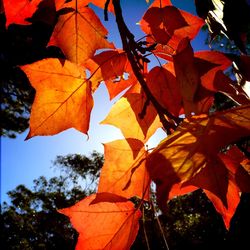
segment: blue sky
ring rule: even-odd
[[[64,155],[78,153],[88,155],[94,150],[99,152],[103,152],[103,143],[117,139],[122,138],[120,131],[116,127],[105,125],[99,125],[99,122],[105,118],[111,107],[105,86],[101,85],[94,95],[95,101],[94,111],[92,111],[90,128],[89,133],[89,139],[83,134],[74,129],[70,129],[55,136],[35,137],[27,141],[23,141],[27,135],[28,131],[26,131],[15,139],[1,138],[1,202],[7,198],[6,192],[13,189],[20,184],[24,184],[28,187],[31,187],[34,179],[42,175],[49,177],[56,176],[55,168],[52,168],[52,161],[59,155]],[[128,26],[138,39],[144,35],[136,24],[141,18],[148,6],[145,0],[132,1],[124,0],[125,5],[124,14]],[[114,42],[119,47],[121,46],[113,16],[109,14],[109,22],[104,23],[110,32],[109,39]],[[176,0],[172,1],[176,6],[195,14],[194,0]],[[196,50],[204,49],[204,42],[201,37],[192,43]],[[103,19],[103,11],[95,8],[102,21]],[[163,133],[159,131],[157,137],[162,138]],[[157,140],[153,141],[155,145]]]

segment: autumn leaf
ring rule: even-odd
[[[129,62],[126,55],[124,51],[120,50],[111,50],[107,51],[104,51],[96,55],[91,59],[87,60],[84,64],[85,67],[90,70],[92,75],[91,79],[92,85],[92,90],[96,89],[102,81],[104,81],[109,93],[110,98],[111,100],[124,90],[134,85],[137,81],[134,75]]]
[[[150,181],[148,173],[145,167],[145,160],[147,153],[144,148],[144,144],[140,141],[135,139],[131,139],[127,138],[126,140],[118,140],[108,143],[104,144],[104,153],[105,161],[101,171],[99,184],[98,187],[98,192],[107,192],[116,194],[124,197],[129,198],[136,196],[142,199],[149,200],[149,189]]]
[[[237,94],[238,90],[242,96],[243,90],[240,91],[240,87],[237,89],[231,85],[232,81],[230,81],[225,77],[222,76],[223,73],[217,73],[225,70],[231,65],[232,61],[222,53],[213,51],[202,51],[193,53],[192,47],[187,39],[183,39],[180,43],[175,54],[173,56],[173,64],[171,61],[164,67],[172,72],[174,67],[174,71],[173,73],[176,77],[179,84],[183,100],[184,109],[186,115],[190,115],[193,111],[196,114],[207,113],[211,107],[214,99],[214,92],[220,92],[224,93],[233,99],[234,98],[238,100],[240,104],[247,104],[246,98]]]
[[[139,226],[138,220],[140,219],[141,215],[140,211],[134,207],[133,203],[127,200],[127,201],[113,194],[112,202],[101,202],[94,204],[90,203],[95,199],[96,195],[94,194],[89,196],[71,207],[59,210],[59,212],[69,217],[71,222],[78,232],[79,234],[76,250],[84,249],[89,250],[101,249],[118,250],[116,249],[129,250],[134,241],[138,232]]]
[[[250,106],[246,105],[238,108],[216,113],[210,116],[203,115],[193,117],[183,122],[172,135],[163,140],[157,147],[148,157],[146,163],[150,176],[157,186],[157,194],[162,205],[167,200],[168,194],[172,186],[176,183],[183,183],[191,179],[199,173],[203,169],[209,165],[213,160],[211,159],[217,159],[219,150],[223,147],[238,140],[243,137],[250,135],[249,123],[250,115],[249,110]]]
[[[149,88],[152,94],[158,101],[161,106],[167,110],[173,115],[177,117],[180,113],[180,111],[182,107],[182,99],[179,86],[178,84],[175,76],[165,68],[156,66],[147,74],[146,81]]]
[[[200,29],[203,25],[204,21],[200,18],[184,11],[180,10],[172,5],[169,0],[160,1],[162,0],[155,0],[146,12],[140,22],[141,27],[143,31],[152,38],[147,41],[155,42],[163,45],[167,44],[174,49],[176,48],[180,40],[187,37],[191,40],[197,35]]]
[[[173,60],[176,78],[178,83],[179,83],[181,95],[182,95],[184,109],[187,116],[189,116],[192,112],[196,112],[194,104],[194,98],[197,90],[200,84],[200,77],[198,71],[196,67],[193,52],[193,50],[188,39],[183,39],[179,44],[176,53],[173,57]]]
[[[42,0],[3,0],[3,4],[6,18],[6,27],[13,23],[17,24],[26,25],[31,23],[27,21],[27,18],[30,18],[35,13],[37,9],[39,4]]]
[[[219,156],[220,158],[223,162],[228,170],[230,176],[232,181],[235,183],[241,192],[250,193],[250,176],[247,170],[246,165],[250,166],[250,160],[246,158],[244,154],[235,146],[233,146],[225,153],[220,153]]]
[[[228,206],[226,207],[220,199],[215,195],[213,193],[206,190],[205,191],[205,192],[207,196],[213,204],[218,213],[220,213],[221,214],[225,225],[227,229],[228,230],[229,230],[230,224],[230,222],[233,216],[240,201],[240,197],[238,188],[237,187],[233,182],[229,180],[229,183],[227,193],[227,200]]]
[[[146,113],[143,118],[139,116],[141,114],[146,101],[145,95],[142,93],[128,93],[116,102],[111,109],[108,115],[100,124],[107,124],[112,125],[118,127],[121,131],[125,138],[132,138],[137,139],[145,143],[155,132],[161,125],[160,121],[154,108],[152,105],[148,105],[147,108]]]
[[[74,0],[74,1],[64,4],[60,15],[48,45],[49,46],[53,45],[58,47],[62,50],[65,55],[67,59],[79,65],[83,63],[86,60],[94,56],[96,50],[100,49],[109,48],[114,48],[113,44],[109,43],[106,38],[108,33],[97,16],[92,9],[82,4],[82,2]]]
[[[90,84],[86,80],[84,71],[71,62],[57,59],[50,58],[35,62],[35,63],[23,66],[20,67],[27,75],[32,85],[36,90],[36,94],[31,113],[30,122],[30,130],[27,139],[38,135],[53,135],[63,131],[69,128],[74,128],[84,133],[87,133],[89,126],[90,114],[93,104],[91,93]]]

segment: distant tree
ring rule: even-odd
[[[96,152],[94,152],[88,157],[81,155],[77,155],[58,156],[54,163],[58,167],[67,171],[67,175],[62,175],[48,179],[42,176],[34,180],[34,186],[30,189],[22,185],[17,186],[14,190],[7,192],[11,202],[4,202],[2,206],[1,219],[1,249],[6,250],[23,249],[27,250],[42,249],[74,249],[78,235],[71,225],[67,217],[57,212],[58,209],[71,206],[76,202],[93,192],[96,187],[93,183],[98,179],[99,173],[103,160],[103,156]]]

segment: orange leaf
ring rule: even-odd
[[[118,50],[112,50],[110,51],[105,51],[100,53],[96,55],[91,59],[87,60],[84,64],[86,68],[88,68],[93,75],[90,79],[92,83],[92,90],[95,90],[99,85],[101,81],[105,81],[105,83],[109,92],[110,99],[112,99],[124,90],[131,86],[131,85],[135,84],[136,80],[133,73],[129,63],[126,55],[124,51]],[[125,77],[125,74],[128,74],[128,77]]]
[[[127,200],[126,202],[113,194],[112,202],[101,202],[91,205],[91,202],[95,199],[96,195],[94,194],[73,205],[72,207],[59,210],[59,212],[69,217],[71,222],[79,233],[79,235],[76,250],[102,249],[117,250],[117,249],[126,250],[130,248],[134,241],[138,232],[139,226],[138,221],[141,216],[140,211],[134,208],[134,204]]]
[[[20,67],[27,75],[32,85],[36,90],[36,94],[31,113],[30,122],[30,130],[27,139],[37,135],[53,135],[70,128],[75,128],[84,133],[87,133],[89,126],[90,114],[93,104],[91,93],[90,85],[85,79],[85,74],[80,68],[68,61],[61,61],[58,59],[45,59],[34,63]]]
[[[232,218],[240,201],[239,191],[237,187],[230,179],[229,181],[227,193],[227,202],[228,206],[226,207],[223,203],[216,195],[211,192],[207,190],[204,190],[204,191],[209,199],[211,200],[217,212],[221,214],[225,225],[228,230],[230,226],[231,217]]]
[[[135,139],[129,139],[125,140],[118,140],[105,144],[104,152],[105,158],[104,166],[102,167],[98,189],[98,193],[101,192],[108,192],[123,196],[123,197],[130,198],[134,196],[137,196],[143,199],[149,200],[149,189],[150,181],[148,173],[145,167],[145,160],[147,153],[144,148],[144,144],[140,141]]]
[[[24,25],[30,24],[30,22],[26,21],[26,19],[32,17],[32,16],[35,12],[37,10],[39,3],[43,0],[3,0],[3,4],[6,17],[6,27],[13,23]]]
[[[184,182],[191,179],[211,162],[211,159],[218,159],[217,155],[220,149],[228,144],[236,141],[243,137],[250,135],[249,122],[250,118],[249,105],[221,112],[216,113],[208,117],[206,115],[194,117],[189,120],[184,121],[173,134],[161,142],[158,146],[148,157],[146,163],[150,176],[156,183],[158,191],[157,191],[162,203],[167,199],[170,189],[175,183]]]
[[[146,80],[148,86],[152,94],[158,101],[161,105],[163,107],[175,116],[178,116],[180,112],[182,106],[182,102],[179,85],[178,84],[175,77],[167,69],[160,67],[154,67],[148,74]]]
[[[140,22],[141,27],[144,32],[152,37],[154,42],[165,45],[167,44],[174,49],[176,48],[180,40],[186,37],[193,39],[197,34],[205,22],[200,18],[184,11],[180,10],[172,5],[170,1],[164,1],[156,0],[150,7],[146,12]]]
[[[161,125],[159,119],[155,110],[152,105],[147,106],[146,115],[142,118],[140,118],[140,114],[142,111],[145,104],[146,100],[145,96],[141,93],[129,93],[124,97],[123,97],[113,105],[110,112],[106,118],[100,123],[104,124],[108,124],[113,125],[119,128],[122,132],[125,138],[134,138],[139,140],[145,143],[155,132]]]
[[[74,1],[67,3],[63,5],[64,8],[61,15],[60,15],[57,23],[48,45],[52,45],[57,46],[62,50],[65,55],[67,59],[78,64],[82,64],[86,59],[91,58],[94,54],[96,50],[106,48],[113,48],[114,46],[106,40],[107,31],[104,27],[101,22],[92,9],[83,5],[81,1]]]

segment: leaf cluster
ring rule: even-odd
[[[226,31],[229,38],[235,41],[242,53],[246,52],[244,39],[245,29],[241,29],[238,35],[234,23],[228,17],[227,7],[234,4],[230,0],[223,6],[224,1],[216,1],[220,5],[219,9],[209,9],[212,5],[206,6],[208,11],[202,12],[201,18],[179,9],[172,4],[170,0],[154,0],[138,23],[146,36],[137,41],[127,26],[123,16],[123,9],[119,0],[107,1],[101,0],[85,1],[51,1],[45,2],[57,16],[56,20],[51,18],[55,24],[47,45],[59,47],[65,57],[47,58],[19,67],[26,75],[36,92],[30,116],[30,128],[27,139],[40,135],[54,135],[72,127],[87,135],[89,129],[91,114],[94,104],[93,94],[104,81],[111,99],[121,94],[102,123],[118,127],[125,138],[104,144],[105,161],[102,168],[97,193],[92,194],[70,207],[58,210],[61,213],[67,215],[79,233],[76,249],[129,249],[134,242],[139,229],[139,220],[143,214],[143,206],[153,198],[150,189],[152,181],[156,184],[157,203],[163,212],[167,213],[166,202],[176,196],[185,194],[201,188],[222,216],[226,228],[229,229],[231,219],[237,208],[242,193],[250,192],[249,160],[246,156],[250,153],[245,139],[250,136],[249,121],[250,107],[248,86],[249,82],[249,58],[246,54],[232,55],[214,51],[194,51],[191,42],[196,36],[205,22],[211,24],[210,31],[219,30]],[[38,15],[41,6],[44,2],[40,0],[20,0],[20,5],[13,8],[13,0],[4,0],[4,6],[7,28],[10,23],[28,25],[33,14],[47,20],[44,15]],[[115,48],[114,44],[107,40],[108,32],[95,12],[88,6],[90,2],[104,9],[105,18],[108,19],[108,11],[114,13],[123,48]],[[153,149],[148,149],[147,142],[159,128],[166,132],[166,138]],[[214,102],[216,93],[220,93],[232,101],[226,110],[218,111]],[[235,78],[228,76],[225,72],[232,64],[235,71]],[[158,66],[152,65],[150,56],[157,58]],[[130,202],[133,197],[139,198],[139,202]],[[238,147],[242,139],[245,144]],[[64,167],[69,163],[61,161]],[[96,222],[103,227],[96,228]],[[219,18],[214,18],[219,12]]]

